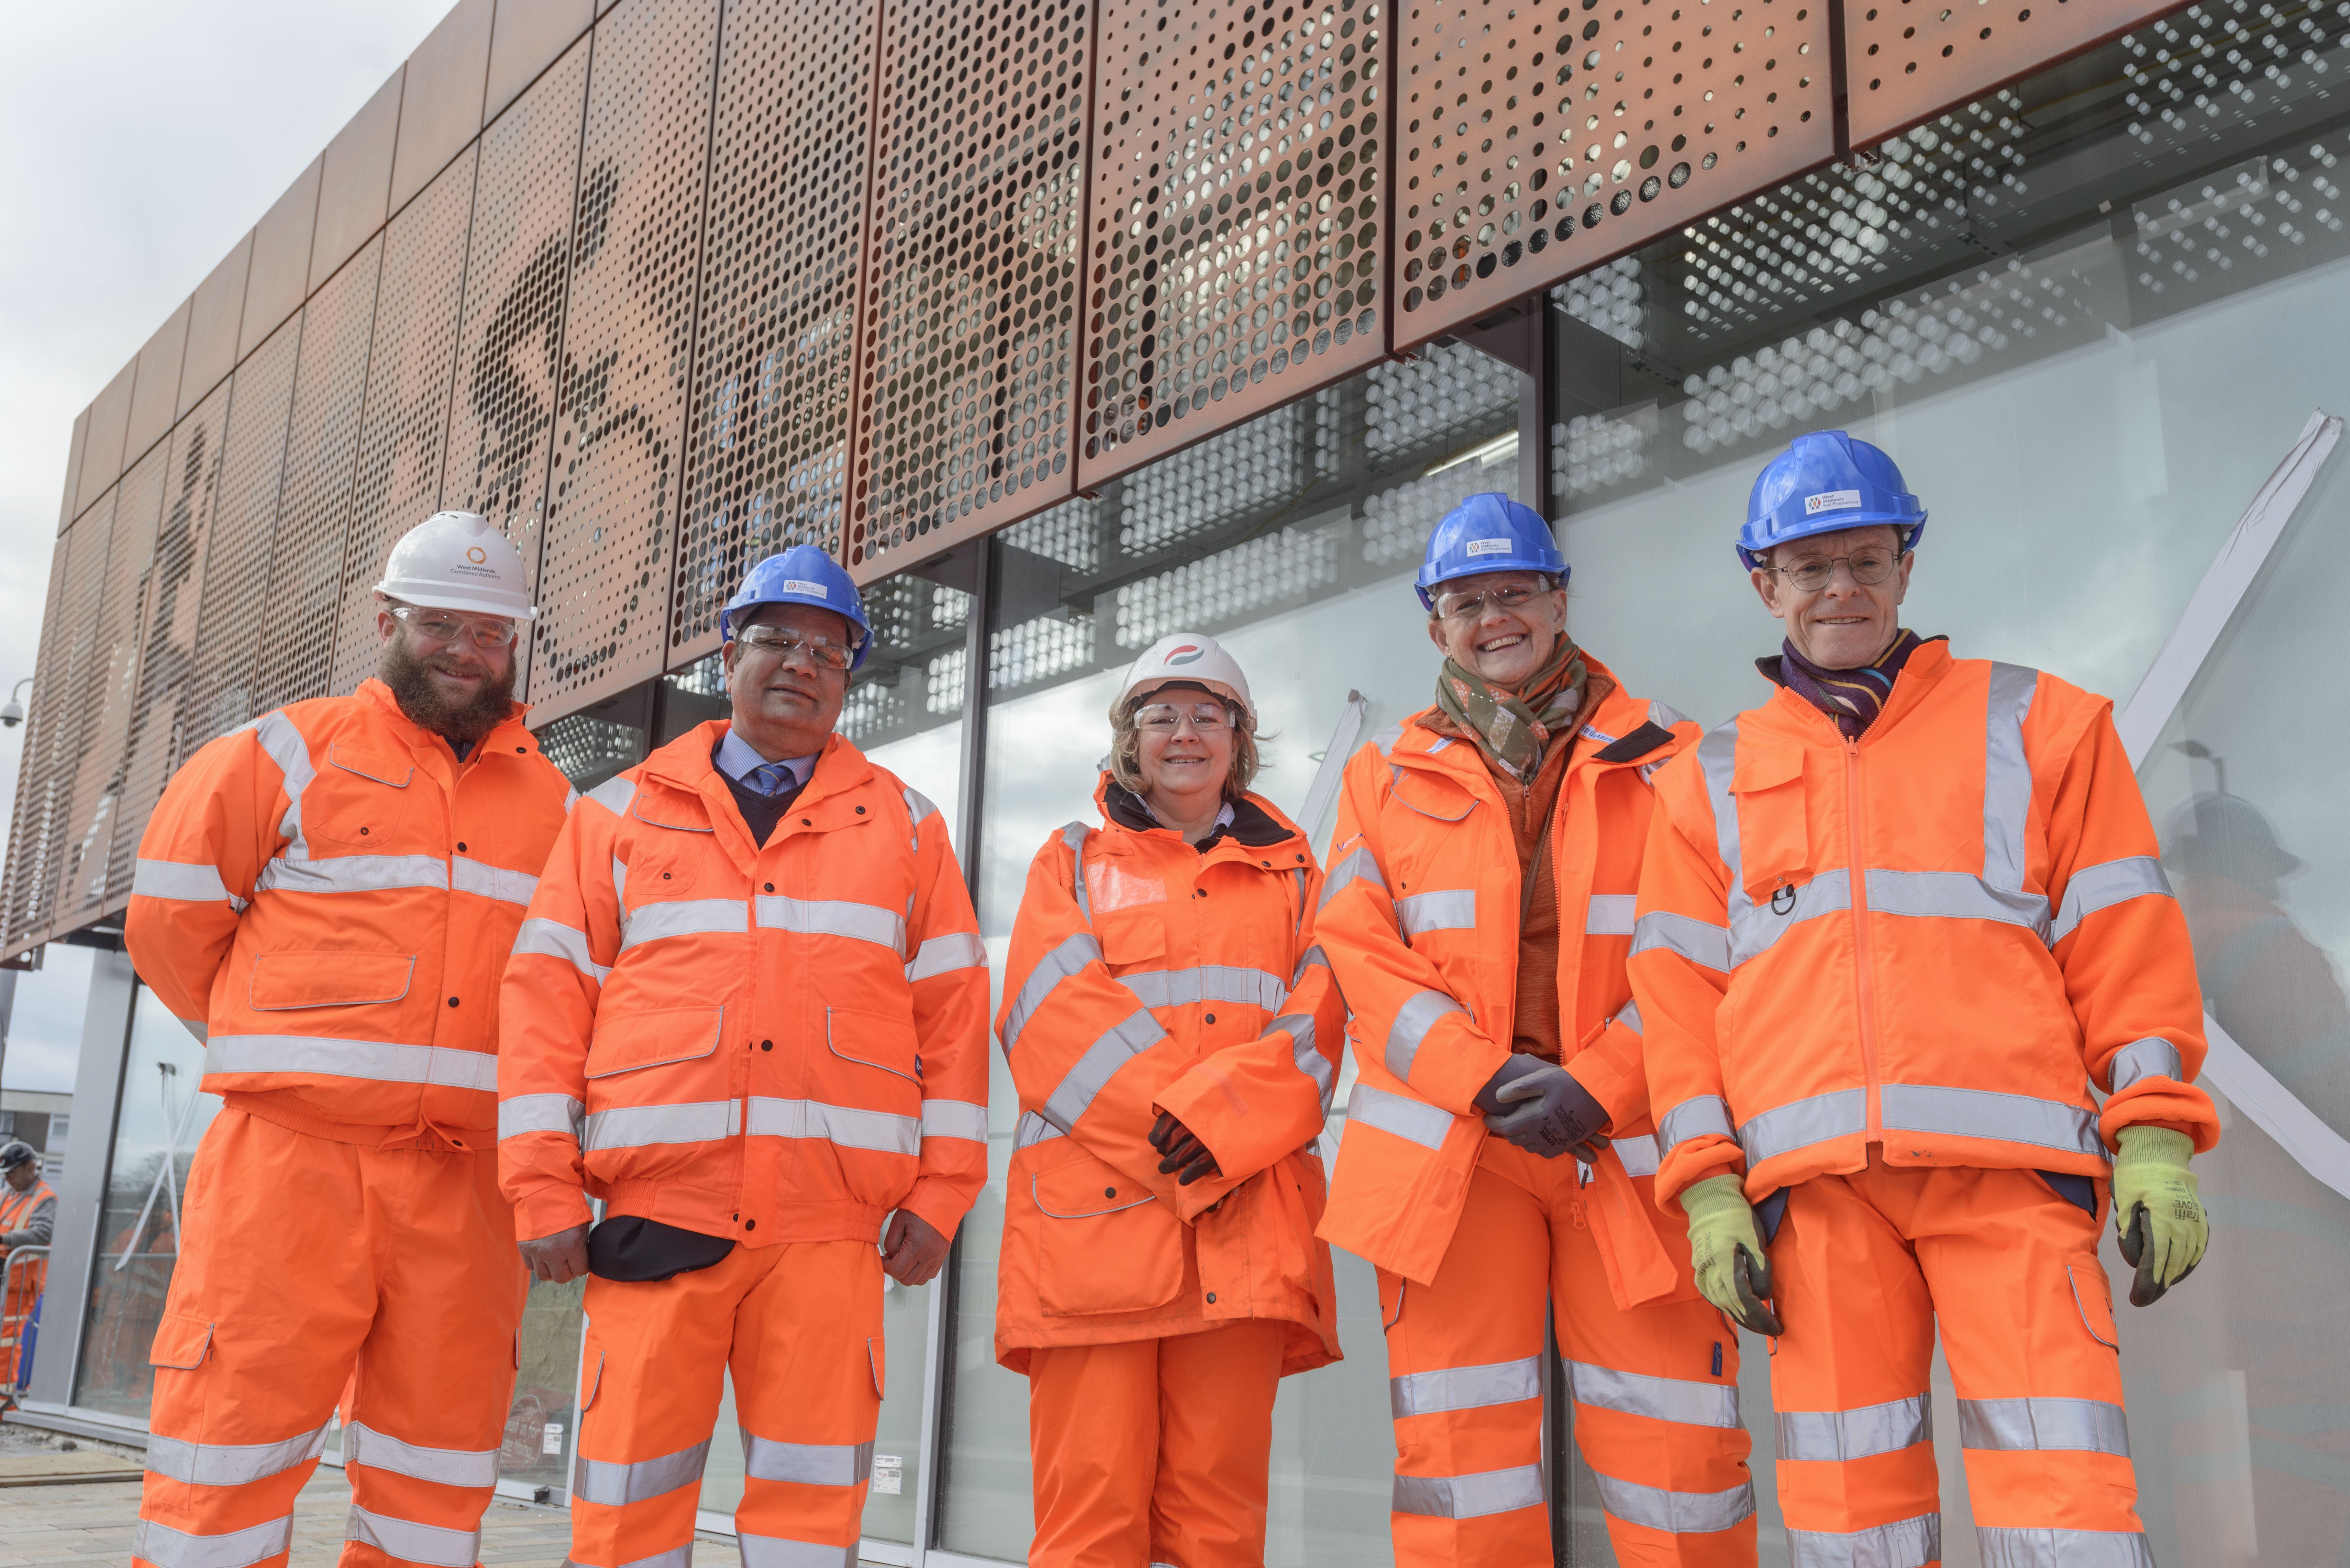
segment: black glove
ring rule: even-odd
[[[1611,1119],[1606,1109],[1565,1069],[1528,1054],[1515,1053],[1478,1094],[1474,1103],[1483,1112],[1490,1131],[1545,1159],[1570,1153],[1589,1165],[1608,1144],[1603,1134]]]
[[[1170,1114],[1161,1111],[1149,1136],[1150,1146],[1163,1156],[1159,1170],[1162,1175],[1179,1172],[1179,1186],[1188,1186],[1200,1179],[1221,1177],[1222,1173],[1212,1154],[1190,1130]]]

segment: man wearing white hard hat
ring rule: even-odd
[[[499,980],[571,794],[527,731],[513,694],[519,628],[536,617],[521,556],[478,514],[442,512],[395,544],[375,595],[382,651],[379,672],[354,693],[293,702],[202,747],[173,777],[143,834],[124,936],[143,982],[207,1044],[203,1088],[225,1099],[193,1158],[178,1263],[152,1351],[155,1385],[135,1561],[160,1568],[284,1563],[290,1545],[294,1497],[314,1469],[339,1397],[351,1387],[342,1449],[354,1496],[343,1563],[473,1564],[507,1413],[525,1283],[495,1165]]]

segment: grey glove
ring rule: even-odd
[[[1603,1133],[1612,1119],[1607,1110],[1565,1069],[1531,1055],[1516,1053],[1474,1097],[1490,1130],[1520,1147],[1549,1159],[1569,1153],[1589,1165],[1608,1144]]]

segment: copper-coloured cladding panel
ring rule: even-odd
[[[1395,332],[1398,348],[1418,346],[1833,157],[1835,151],[1827,0],[1403,0],[1394,293],[1402,306]]]
[[[883,27],[881,89],[860,348],[862,365],[846,562],[854,575],[869,581],[951,545],[1044,509],[1074,493],[1073,402],[1092,5],[1089,0],[933,0],[888,7]]]
[[[1845,0],[1844,19],[1850,145],[1869,148],[1887,138],[2180,7],[2180,0]]]
[[[601,19],[594,38],[558,375],[552,476],[540,569],[529,696],[541,723],[660,674],[667,647],[669,596],[682,481],[681,460],[702,230],[719,6],[716,0],[633,0]]]
[[[710,195],[687,440],[689,500],[673,580],[669,663],[673,669],[717,647],[719,611],[754,562],[801,542],[839,554],[848,479],[849,414],[855,400],[858,283],[863,261],[880,0],[805,0],[801,5],[729,8],[723,29],[710,161]]]
[[[0,882],[0,953],[12,958],[29,945],[38,909],[46,908],[49,883],[46,824],[59,753],[56,728],[62,706],[60,653],[68,634],[61,610],[68,589],[69,556],[75,529],[69,529],[56,539],[36,666],[36,677],[30,691],[11,826],[5,882]]]
[[[1390,143],[1389,0],[1247,5],[1230,0],[1105,0],[1096,72],[1095,133],[1083,322],[1080,487],[1087,490],[1174,450],[1354,373],[1385,355],[1388,315],[1380,245]]]
[[[376,309],[365,408],[336,619],[336,654],[326,690],[335,694],[353,691],[379,665],[381,645],[371,587],[380,580],[391,545],[435,510],[447,434],[452,378],[473,193],[477,148],[468,148],[389,224]]]

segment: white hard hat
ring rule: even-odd
[[[403,535],[390,551],[382,580],[372,589],[377,594],[423,607],[505,616],[526,621],[535,619],[538,611],[530,602],[527,575],[520,553],[480,514],[458,511],[439,512]]]
[[[1194,683],[1241,706],[1252,732],[1257,728],[1257,717],[1245,676],[1235,660],[1213,639],[1199,633],[1176,632],[1158,640],[1139,658],[1129,670],[1117,700],[1121,703],[1171,683]]]

